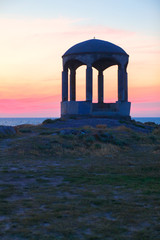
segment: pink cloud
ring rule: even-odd
[[[65,31],[61,34],[65,35],[72,36],[76,33],[80,35],[92,34],[92,36],[94,31],[95,35],[102,34],[112,35],[119,36],[131,36],[135,35],[135,32],[128,31],[116,29],[112,29],[105,26],[104,27],[100,26],[96,26],[92,27],[82,27],[84,28],[79,27],[78,29],[74,29],[71,31]]]
[[[142,102],[140,103],[132,103],[131,106],[131,116],[144,117],[142,116],[150,117],[148,116],[156,117],[160,117],[160,102]]]

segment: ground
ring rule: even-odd
[[[54,122],[46,121],[46,124],[36,126],[28,125],[23,125],[16,128],[17,134],[13,137],[0,138],[0,240],[24,240],[28,239],[35,240],[73,240],[81,239],[92,240],[101,239],[126,240],[131,239],[146,240],[150,239],[158,240],[160,235],[160,130],[159,126],[151,123],[143,124],[134,121],[102,120],[93,120],[88,124],[83,120],[70,119],[65,121],[58,120]]]

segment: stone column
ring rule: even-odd
[[[68,101],[68,69],[64,69],[66,70],[63,70],[62,75],[62,102],[67,101]]]
[[[88,101],[92,102],[92,66],[91,65],[87,65],[86,74],[86,101]]]
[[[125,70],[124,79],[124,101],[128,102],[128,75],[126,71]]]
[[[128,90],[127,77],[127,73],[125,67],[121,66],[122,67],[118,67],[118,101],[126,101],[127,103],[128,99]]]
[[[99,71],[98,78],[98,103],[103,103],[103,71]]]
[[[71,69],[70,72],[70,101],[75,101],[76,97],[76,71],[73,69]]]

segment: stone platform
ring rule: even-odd
[[[123,118],[130,119],[130,115],[129,117],[130,111],[130,107],[131,103],[129,102],[124,102],[118,101],[115,103],[94,103],[86,101],[64,101],[66,102],[61,102],[61,116],[64,117],[82,116],[95,117],[103,117],[116,118],[120,119]]]

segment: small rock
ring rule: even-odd
[[[50,135],[54,136],[59,134],[58,133],[53,133]]]
[[[60,130],[59,134],[60,132],[60,135],[72,135],[70,134],[76,135],[80,132],[79,131],[75,129],[62,129],[64,130]]]
[[[0,137],[13,136],[16,134],[16,131],[14,127],[10,126],[0,126]]]
[[[90,133],[88,132],[90,131],[83,129],[80,131],[81,135],[86,135],[84,134]]]

